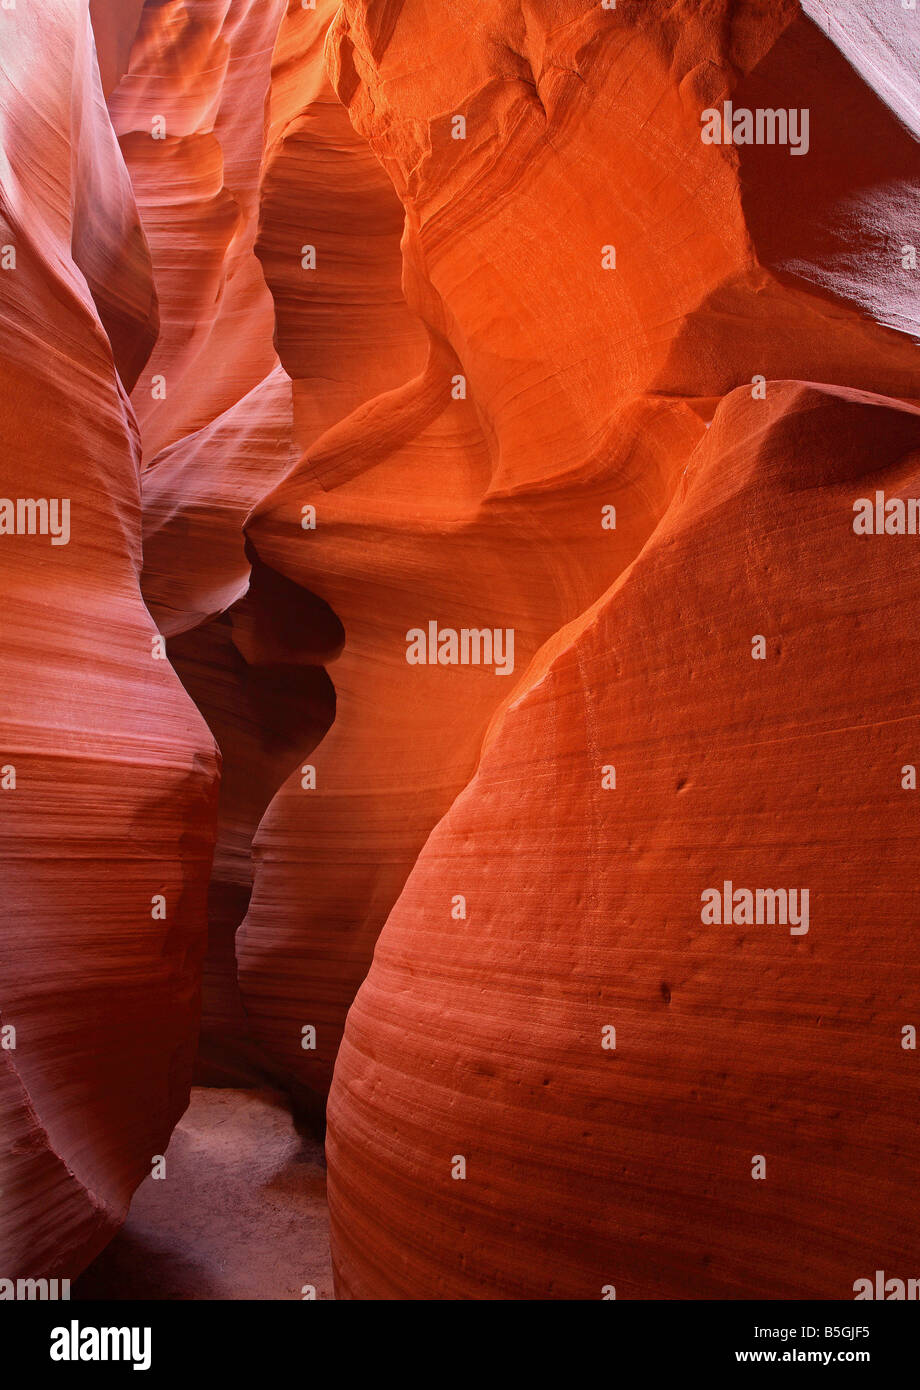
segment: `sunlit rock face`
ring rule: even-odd
[[[916,538],[854,532],[854,501],[918,494],[915,224],[917,150],[878,68],[916,116],[916,79],[907,92],[895,51],[915,17],[891,31],[852,22],[839,52],[834,24],[791,5],[625,6],[489,4],[471,27],[463,15],[345,3],[328,48],[339,94],[386,166],[407,209],[404,282],[410,302],[462,363],[488,450],[479,516],[538,485],[546,506],[563,503],[552,469],[595,462],[622,524],[635,523],[639,547],[588,565],[606,591],[577,593],[580,616],[551,635],[474,746],[479,769],[428,839],[380,937],[371,969],[350,1013],[329,1102],[330,1199],[339,1296],[365,1298],[852,1297],[853,1281],[890,1249],[908,1267],[917,1249],[907,1225],[917,1135],[910,1028],[918,978],[911,862],[918,849],[910,781],[918,712],[911,682]],[[640,468],[632,495],[611,447],[642,438],[683,401],[712,427],[669,439],[660,469]],[[704,141],[729,103],[755,126],[760,108],[785,109],[785,144]],[[808,930],[758,919],[757,888],[809,894]],[[542,531],[561,562],[568,533],[599,542],[595,497]],[[284,521],[289,479],[249,526],[257,538]],[[704,892],[742,889],[740,905],[714,921]],[[437,672],[458,691],[471,672]],[[526,505],[514,534],[524,536],[535,511]]]
[[[907,169],[904,131],[896,118],[798,6],[720,6],[689,24],[680,7],[661,5],[608,12],[587,4],[520,7],[498,3],[452,19],[410,6],[342,6],[330,29],[325,58],[339,96],[388,174],[405,209],[402,287],[431,344],[424,369],[314,439],[315,406],[295,408],[296,466],[253,511],[246,533],[261,559],[330,603],[349,637],[336,667],[337,722],[316,753],[316,789],[306,796],[298,768],[271,804],[257,836],[255,893],[238,945],[241,985],[250,1018],[272,1054],[320,1092],[328,1084],[345,1014],[387,915],[423,842],[477,765],[484,730],[507,694],[490,670],[406,666],[404,633],[426,623],[515,631],[518,675],[544,640],[601,596],[652,534],[719,398],[740,383],[785,376],[911,396],[916,390],[915,345],[893,329],[911,312],[896,223],[880,238],[878,216]],[[846,162],[816,115],[808,147],[705,144],[701,114],[713,103],[757,104],[791,64],[808,101],[824,115],[839,96],[849,131],[871,121],[877,137],[866,160]],[[290,362],[296,328],[282,295],[272,195],[263,205],[262,252]],[[312,230],[317,276],[331,276],[343,243],[339,224]],[[873,257],[863,285],[851,273],[866,246],[854,242],[859,207]],[[810,200],[789,170],[808,169],[822,196]],[[309,504],[317,508],[316,530],[305,539],[301,519]],[[616,507],[616,532],[602,530],[603,506]],[[305,1025],[317,1029],[316,1050],[300,1047]],[[307,358],[316,337],[301,332],[298,352]],[[870,280],[880,311],[868,318]],[[303,156],[303,178],[311,186],[314,166]]]
[[[852,1281],[884,1252],[906,1269],[916,1257],[915,1233],[902,1220],[914,1199],[916,1054],[901,1047],[920,983],[914,923],[917,819],[901,770],[914,759],[920,708],[907,676],[916,642],[900,621],[917,604],[920,567],[915,537],[854,535],[852,500],[873,488],[920,492],[920,412],[881,397],[774,381],[763,403],[741,387],[720,406],[669,510],[635,564],[592,611],[545,647],[513,705],[493,728],[476,775],[428,841],[386,926],[348,1022],[329,1107],[330,1198],[339,1296],[366,1298],[601,1298],[611,1286],[619,1298],[852,1298]],[[742,893],[759,887],[797,891],[792,911],[750,912]],[[727,919],[703,895],[728,883],[734,901]]]
[[[109,1238],[186,1104],[189,1084],[281,1086],[320,1125],[327,1097],[333,1255],[340,1298],[847,1298],[861,1273],[912,1263],[914,917],[917,523],[920,461],[917,228],[920,13],[872,0],[483,1],[472,7],[418,0],[56,0],[0,12],[0,568],[6,673],[0,723],[0,824],[8,902],[0,980],[0,1273],[75,1274]]]

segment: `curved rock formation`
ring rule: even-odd
[[[910,397],[916,394],[916,347],[900,332],[911,314],[894,233],[875,235],[907,173],[906,132],[798,5],[719,5],[690,20],[671,2],[606,11],[590,3],[518,7],[504,1],[484,7],[472,29],[461,12],[439,19],[438,51],[452,61],[418,67],[431,37],[415,8],[345,4],[333,22],[326,54],[339,95],[387,170],[406,209],[403,288],[430,335],[429,364],[420,376],[360,408],[313,443],[295,414],[295,439],[306,447],[297,468],[255,510],[246,531],[261,560],[327,601],[346,628],[345,655],[331,671],[338,695],[336,724],[314,758],[317,786],[305,793],[299,769],[277,795],[258,832],[254,897],[238,943],[243,995],[255,1028],[282,1065],[321,1094],[327,1087],[347,1007],[370,962],[374,942],[425,839],[475,769],[483,732],[507,693],[491,673],[407,667],[405,634],[421,625],[515,630],[518,675],[543,641],[599,597],[651,535],[719,398],[741,383],[794,376]],[[815,106],[814,151],[801,160],[786,147],[715,148],[701,139],[701,115],[711,101],[764,101],[774,85],[788,95],[787,67]],[[865,160],[846,159],[818,120],[837,96],[849,129],[871,121],[875,141]],[[771,239],[765,213],[770,188],[781,188],[791,214]],[[866,294],[837,252],[842,244],[858,259],[871,243]],[[336,262],[340,232],[317,233],[317,265]],[[304,358],[305,314],[287,328],[284,303],[278,322]],[[664,148],[677,160],[681,179],[662,179],[658,165]],[[777,161],[810,171],[792,184],[777,177]],[[600,529],[603,504],[616,507],[616,533]],[[316,531],[302,531],[303,509],[316,507]],[[308,1027],[317,1030],[316,1050],[300,1045]]]
[[[265,132],[261,116],[267,99],[272,51],[284,0],[169,0],[145,6],[128,71],[108,102],[130,172],[152,251],[164,323],[156,347],[133,395],[148,465],[162,448],[205,426],[243,397],[271,372],[277,361],[272,345],[273,307],[253,251],[258,213],[258,187]]]
[[[910,798],[900,785],[917,711],[904,679],[912,664],[899,621],[917,599],[912,543],[853,534],[853,491],[916,492],[917,413],[895,398],[916,398],[915,288],[901,257],[918,165],[900,122],[797,5],[714,5],[702,13],[665,1],[640,7],[488,5],[471,32],[459,13],[439,29],[439,83],[426,82],[408,55],[427,51],[423,16],[402,6],[343,5],[330,48],[339,93],[386,165],[407,208],[406,277],[411,303],[456,349],[491,452],[489,493],[511,480],[522,492],[549,459],[582,457],[598,420],[614,420],[613,438],[632,437],[613,411],[624,396],[649,410],[666,394],[692,398],[703,419],[729,394],[691,460],[675,441],[659,469],[671,509],[646,514],[640,555],[588,614],[556,633],[492,726],[478,774],[431,836],[381,936],[369,975],[351,1011],[329,1104],[330,1201],[340,1297],[596,1297],[850,1297],[854,1279],[874,1261],[910,1263],[911,1239],[902,1221],[918,1129],[907,1104],[912,1068],[900,1044],[919,965],[906,930],[913,898],[906,866],[916,849]],[[800,941],[771,929],[703,926],[700,893],[725,883],[807,888],[814,904],[812,932]],[[713,147],[700,138],[705,112],[729,99],[740,109],[813,104],[814,144],[799,168],[790,147]],[[362,423],[375,456],[383,452],[378,414]],[[274,517],[262,512],[250,528],[262,547]],[[273,562],[294,572],[275,527]],[[679,178],[661,176],[662,150]]]
[[[311,595],[257,565],[255,577],[244,549],[243,525],[251,506],[285,474],[290,463],[291,382],[280,365],[263,383],[211,425],[165,450],[142,476],[145,521],[143,591],[160,631],[167,637],[169,658],[218,741],[224,758],[218,834],[209,900],[209,948],[205,969],[199,1078],[215,1084],[245,1082],[268,1075],[287,1076],[255,1045],[239,998],[234,938],[250,899],[252,835],[278,786],[327,731],[334,715],[334,691],[321,663],[342,646],[341,625]]]
[[[214,832],[217,760],[207,729],[159,650],[158,633],[140,597],[141,529],[138,432],[125,388],[151,347],[153,290],[128,176],[106,113],[87,7],[53,0],[0,13],[0,122],[4,131],[0,174],[0,486],[3,683],[0,725],[4,918],[0,996],[0,1241],[4,1278],[73,1275],[106,1243],[185,1107],[196,1043],[206,895]]]
[[[918,962],[912,938],[916,702],[911,671],[916,535],[897,525],[920,485],[917,16],[867,0],[641,0],[482,0],[474,7],[395,0],[49,0],[0,10],[0,476],[0,554],[5,672],[0,710],[0,828],[8,901],[0,985],[0,1273],[73,1276],[107,1240],[186,1103],[194,1056],[206,1084],[281,1087],[319,1122],[329,1090],[330,1199],[339,1296],[356,1298],[847,1298],[861,1273],[911,1263],[912,1017]]]
[[[238,994],[233,936],[249,904],[251,838],[267,805],[286,776],[301,766],[332,721],[335,694],[321,664],[342,649],[342,626],[323,601],[265,566],[252,547],[244,552],[243,521],[294,463],[298,439],[311,440],[370,395],[398,381],[423,359],[424,331],[407,309],[399,287],[401,204],[329,87],[322,65],[322,43],[334,6],[327,3],[314,13],[292,5],[279,30],[267,103],[258,248],[274,298],[278,348],[284,363],[214,421],[159,452],[145,474],[145,595],[169,644],[170,658],[219,739],[224,761],[220,824],[210,900],[210,948],[206,965],[200,1077],[212,1082],[244,1082],[263,1075],[295,1083],[285,1055],[267,1056],[252,1036]],[[162,194],[163,160],[141,163],[141,177],[165,249],[175,245],[175,218]],[[304,273],[302,247],[322,227],[341,227],[333,257],[323,256],[315,278]],[[224,266],[202,228],[192,238],[218,279]],[[220,313],[208,330],[211,351],[233,328]],[[191,355],[182,369],[194,383],[201,376],[201,359]],[[188,294],[188,266],[179,255],[175,265],[184,293]],[[202,275],[190,287],[207,302],[212,292]],[[187,138],[177,143],[177,157],[197,161]],[[119,91],[119,109],[130,100],[130,82]],[[150,38],[150,66],[163,62]],[[146,135],[128,139],[146,149]]]
[[[145,0],[88,0],[103,90],[106,96],[111,94],[129,67],[131,49],[139,27]]]
[[[327,1089],[347,1010],[367,969],[378,933],[433,825],[472,775],[488,720],[544,639],[590,604],[636,552],[664,506],[677,469],[704,427],[687,406],[666,402],[623,411],[595,456],[579,468],[515,489],[489,491],[488,452],[470,403],[451,400],[451,379],[459,364],[442,348],[416,383],[373,405],[373,424],[365,411],[326,440],[257,510],[247,529],[261,559],[326,600],[346,629],[345,651],[329,670],[336,688],[336,723],[309,762],[314,779],[298,768],[279,792],[258,829],[253,900],[238,941],[241,985],[248,1015],[267,1046],[299,1080],[322,1095]],[[433,621],[448,629],[511,630],[514,644],[493,661],[461,668],[408,664],[406,634]],[[368,461],[368,436],[381,439],[377,464],[354,477],[357,459]],[[603,510],[615,498],[619,529],[603,529]],[[316,505],[316,531],[301,529],[302,506]],[[315,1049],[301,1046],[305,1027],[316,1029]]]
[[[915,762],[920,711],[911,679],[917,641],[903,621],[920,598],[917,537],[854,535],[853,499],[880,488],[896,497],[920,494],[920,412],[875,396],[772,381],[764,402],[739,389],[720,407],[668,513],[636,561],[596,607],[550,642],[490,737],[477,775],[430,838],[381,937],[370,973],[350,1013],[329,1105],[329,1187],[338,1296],[365,1298],[604,1298],[780,1298],[849,1299],[856,1277],[879,1266],[910,1268],[917,1248],[910,1223],[917,1139],[914,1054],[901,1048],[920,988],[920,956],[912,933],[918,836],[913,795],[903,789],[903,767]],[[794,888],[811,896],[805,927],[706,921],[701,894],[724,885]],[[465,899],[466,920],[453,920],[456,894]]]

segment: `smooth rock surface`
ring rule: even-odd
[[[350,1012],[329,1103],[329,1201],[340,1298],[597,1298],[611,1285],[619,1298],[852,1298],[854,1280],[880,1268],[914,1267],[915,1053],[901,1046],[918,998],[916,793],[902,789],[902,767],[915,761],[920,715],[913,679],[920,561],[914,536],[855,536],[852,503],[870,488],[915,497],[920,489],[920,413],[877,397],[777,381],[761,403],[741,389],[723,403],[656,535],[603,601],[546,646],[514,703],[493,727],[477,774],[428,841],[380,938],[371,970]],[[729,880],[737,886],[808,889],[811,921],[801,936],[780,925],[706,925],[700,894]],[[467,920],[451,920],[453,895],[465,896]],[[752,637],[765,635],[766,659],[752,660]],[[604,766],[616,767],[615,789],[603,788]],[[757,1155],[766,1160],[765,1180],[753,1180]],[[602,1046],[606,1027],[615,1027],[615,1049]]]
[[[914,793],[901,783],[916,758],[916,536],[853,532],[854,500],[918,493],[920,304],[917,245],[920,13],[888,0],[644,0],[605,9],[594,0],[482,0],[474,7],[409,0],[54,0],[0,9],[0,492],[33,509],[67,498],[68,543],[0,524],[0,846],[7,911],[0,941],[0,1274],[74,1277],[112,1235],[187,1105],[191,1078],[234,1090],[196,1099],[171,1148],[178,1185],[144,1184],[125,1243],[91,1277],[180,1297],[329,1297],[316,1164],[297,1157],[281,1094],[318,1130],[329,1091],[330,1204],[337,1292],[344,1298],[632,1298],[843,1298],[875,1267],[914,1269],[915,1052],[901,1043],[917,997]],[[725,883],[809,890],[809,930],[701,917],[701,893]],[[707,143],[706,121],[725,108],[772,120],[773,141]],[[234,1194],[243,1226],[211,1231],[222,1189]],[[257,1174],[249,1193],[226,1138]],[[450,650],[474,631],[480,660]]]
[[[17,508],[16,530],[0,537],[2,692],[0,696],[0,845],[4,906],[0,969],[0,1022],[16,1032],[3,1038],[0,1128],[0,1249],[4,1277],[71,1277],[98,1251],[122,1221],[130,1198],[186,1106],[197,1038],[206,899],[215,831],[218,761],[207,727],[165,659],[156,659],[159,634],[140,596],[141,530],[138,433],[125,385],[150,348],[152,286],[131,185],[106,112],[87,6],[53,1],[0,13],[0,244],[16,254],[0,273],[0,493]],[[35,502],[35,524],[19,525],[18,502]]]

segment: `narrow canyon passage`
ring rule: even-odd
[[[0,0],[0,1301],[96,1303],[332,1302],[501,1302],[784,1303],[920,1297],[917,1228],[920,790],[920,9],[902,0]]]

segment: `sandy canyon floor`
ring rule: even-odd
[[[173,1134],[166,1156],[166,1178],[149,1178],[137,1189],[126,1225],[73,1288],[74,1299],[134,1299],[283,1300],[304,1298],[303,1287],[313,1285],[316,1299],[333,1299],[326,1198],[326,1176],[322,1145],[312,1136],[299,1132],[282,1095],[271,1091],[195,1088],[189,1108]]]

